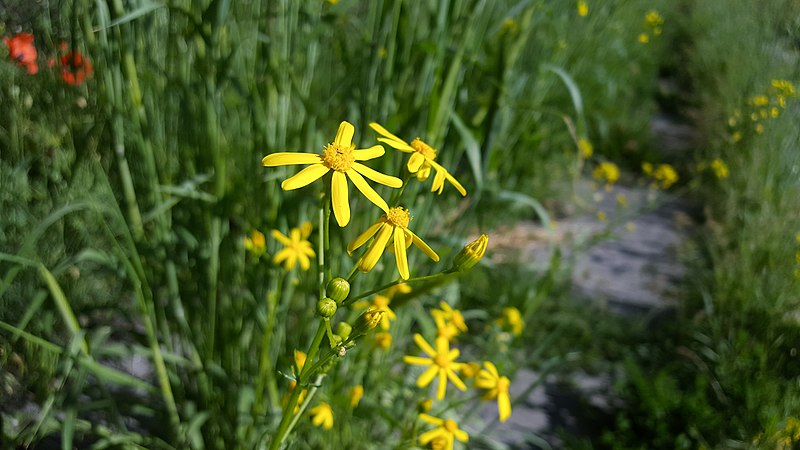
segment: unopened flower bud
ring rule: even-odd
[[[330,280],[327,285],[326,290],[327,295],[332,299],[338,303],[340,303],[346,299],[350,292],[350,285],[348,281],[340,277],[338,277]]]
[[[485,234],[481,234],[478,238],[463,248],[456,256],[453,263],[453,268],[459,271],[467,271],[476,265],[483,257],[486,251],[488,243],[488,236]]]
[[[337,327],[336,334],[342,337],[342,339],[346,341],[349,338],[352,331],[352,327],[346,322],[338,322]]]
[[[386,311],[371,307],[359,316],[353,328],[353,333],[357,336],[363,335],[372,329],[373,329],[380,323]]]
[[[428,398],[427,398],[418,402],[417,407],[417,411],[420,413],[425,413],[429,412],[432,407],[433,403],[432,399]]]
[[[337,304],[333,299],[326,297],[321,300],[317,303],[316,310],[318,315],[324,318],[330,318],[336,313],[337,309]]]

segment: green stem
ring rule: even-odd
[[[291,432],[308,406],[311,402],[317,392],[318,388],[325,376],[325,374],[320,374],[314,381],[313,386],[309,389],[304,401],[300,406],[298,413],[294,415],[288,427],[287,431],[287,435]]]
[[[261,344],[260,367],[256,393],[256,398],[254,411],[257,416],[263,413],[263,395],[266,387],[271,407],[276,410],[278,406],[278,395],[274,377],[272,377],[273,369],[272,363],[270,359],[270,353],[273,331],[277,309],[278,300],[282,291],[283,276],[277,277],[277,283],[275,291],[271,292],[266,295],[267,307],[267,316]]]
[[[411,278],[404,280],[401,278],[380,287],[349,298],[343,302],[343,306],[348,305],[360,299],[380,292],[391,287],[405,282],[406,283],[421,281],[429,281],[437,279],[453,273],[453,270],[448,270],[432,275]]]
[[[399,190],[394,192],[394,193],[389,204],[397,208],[398,203],[404,192],[413,174],[412,174],[406,170],[405,175],[403,179],[403,184]]]

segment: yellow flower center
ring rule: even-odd
[[[355,156],[353,152],[355,146],[343,147],[336,143],[330,143],[323,149],[322,160],[324,165],[329,168],[341,172],[347,172],[352,166],[355,160]]]
[[[458,430],[458,426],[456,422],[454,420],[450,419],[446,419],[443,424],[443,428],[449,432],[449,433],[453,433]]]
[[[449,359],[447,354],[437,354],[433,360],[436,365],[442,368],[446,368],[449,367],[450,363],[450,359]]]
[[[435,160],[436,156],[437,150],[431,147],[419,138],[415,138],[410,144],[412,148],[416,151],[421,154],[426,158],[431,160]]]
[[[499,392],[508,392],[510,381],[507,377],[503,376],[498,379],[497,384],[497,388]]]
[[[409,223],[411,219],[409,212],[401,207],[397,207],[393,208],[390,208],[386,215],[385,215],[388,222],[393,226],[403,228],[407,228]]]

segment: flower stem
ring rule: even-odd
[[[348,305],[360,299],[380,292],[398,284],[421,281],[432,281],[453,273],[452,269],[435,274],[419,277],[415,277],[404,280],[401,278],[380,287],[349,298],[343,302],[343,306]]]

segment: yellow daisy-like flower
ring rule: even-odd
[[[451,307],[443,300],[440,304],[441,310],[437,309],[433,309],[431,313],[437,326],[437,336],[445,338],[449,340],[459,335],[468,331],[463,315],[460,311]]]
[[[312,417],[312,423],[316,426],[320,426],[325,429],[328,430],[332,429],[334,421],[333,415],[333,411],[328,403],[322,402],[310,410],[310,414]]]
[[[371,303],[364,301],[359,301],[354,304],[354,308],[366,308],[371,306],[376,310],[385,312],[384,313],[379,324],[383,330],[389,330],[390,326],[390,321],[394,321],[397,317],[393,310],[388,306],[391,301],[391,298],[381,295],[376,295]]]
[[[502,317],[496,322],[502,327],[509,327],[514,335],[517,336],[521,335],[524,328],[524,322],[520,311],[515,307],[504,307],[502,311]]]
[[[504,376],[500,376],[495,365],[488,361],[484,361],[484,368],[478,373],[475,383],[475,387],[488,391],[483,395],[486,400],[497,398],[500,423],[506,421],[511,414],[511,404],[509,394],[510,380]]]
[[[410,278],[406,250],[412,243],[420,249],[434,261],[438,262],[440,258],[426,243],[407,227],[412,218],[409,214],[408,210],[401,207],[396,207],[390,209],[371,226],[348,245],[348,253],[351,254],[374,236],[376,236],[359,263],[359,269],[363,272],[369,272],[375,265],[387,246],[392,242],[398,270],[402,279]]]
[[[376,171],[358,162],[373,159],[381,156],[386,152],[382,146],[376,145],[367,149],[356,150],[352,140],[354,133],[354,127],[344,120],[340,125],[334,141],[326,146],[321,154],[286,152],[274,153],[262,158],[262,164],[269,167],[302,164],[310,165],[295,175],[283,181],[281,187],[285,190],[292,190],[306,186],[332,171],[331,192],[331,199],[334,215],[338,224],[343,227],[349,223],[350,212],[347,177],[365,197],[384,211],[389,211],[388,205],[372,187],[365,181],[364,176],[375,182],[398,189],[403,185],[400,179]]]
[[[718,179],[726,179],[729,175],[729,169],[727,165],[722,159],[716,158],[711,163],[711,168]]]
[[[441,400],[445,397],[447,382],[448,378],[459,390],[466,391],[466,386],[456,373],[457,370],[460,370],[463,364],[455,361],[459,356],[461,352],[457,349],[450,349],[450,345],[448,339],[437,338],[435,342],[436,346],[436,350],[418,333],[414,335],[414,341],[422,351],[429,355],[429,358],[410,356],[404,356],[404,362],[408,364],[430,366],[418,379],[416,383],[418,387],[425,387],[429,385],[434,378],[438,375],[438,379],[437,399]]]
[[[601,162],[595,169],[593,173],[593,177],[599,181],[604,181],[611,186],[619,180],[620,172],[618,167],[616,164],[609,162]]]
[[[584,17],[588,15],[589,9],[588,5],[585,0],[581,0],[577,2],[577,10],[578,14],[580,17]]]
[[[423,413],[418,415],[421,420],[437,427],[420,435],[419,439],[420,445],[426,445],[431,444],[431,448],[435,448],[438,450],[452,450],[456,439],[462,442],[468,442],[469,438],[468,434],[464,431],[458,428],[458,424],[453,419],[442,419]]]
[[[311,259],[316,256],[311,244],[307,239],[311,233],[311,228],[310,223],[306,222],[302,227],[291,229],[288,237],[277,230],[272,231],[272,237],[284,245],[284,248],[277,252],[272,260],[276,264],[283,264],[285,269],[288,271],[293,269],[298,261],[303,271],[310,269]]]
[[[660,183],[662,188],[667,189],[677,182],[679,178],[678,174],[674,167],[669,164],[660,164],[651,175]]]
[[[259,257],[265,253],[266,249],[266,240],[265,235],[261,232],[257,230],[253,229],[250,234],[251,235],[245,237],[243,241],[246,250],[254,256]]]
[[[645,33],[640,33],[638,37],[639,42],[643,44],[647,44],[649,41],[649,35]]]
[[[657,28],[663,25],[664,20],[660,13],[655,10],[650,10],[645,16],[645,23],[647,27],[653,28]]]
[[[362,385],[357,385],[352,388],[350,395],[350,404],[352,408],[357,407],[363,397],[364,393],[364,389]]]
[[[407,163],[407,168],[411,174],[416,174],[419,181],[425,181],[430,175],[431,167],[436,172],[432,186],[431,192],[442,193],[445,179],[456,188],[462,196],[466,196],[466,190],[444,167],[435,162],[437,154],[437,150],[431,147],[419,138],[415,138],[410,144],[396,136],[377,123],[370,123],[370,127],[383,137],[377,139],[382,142],[400,151],[411,154]]]

